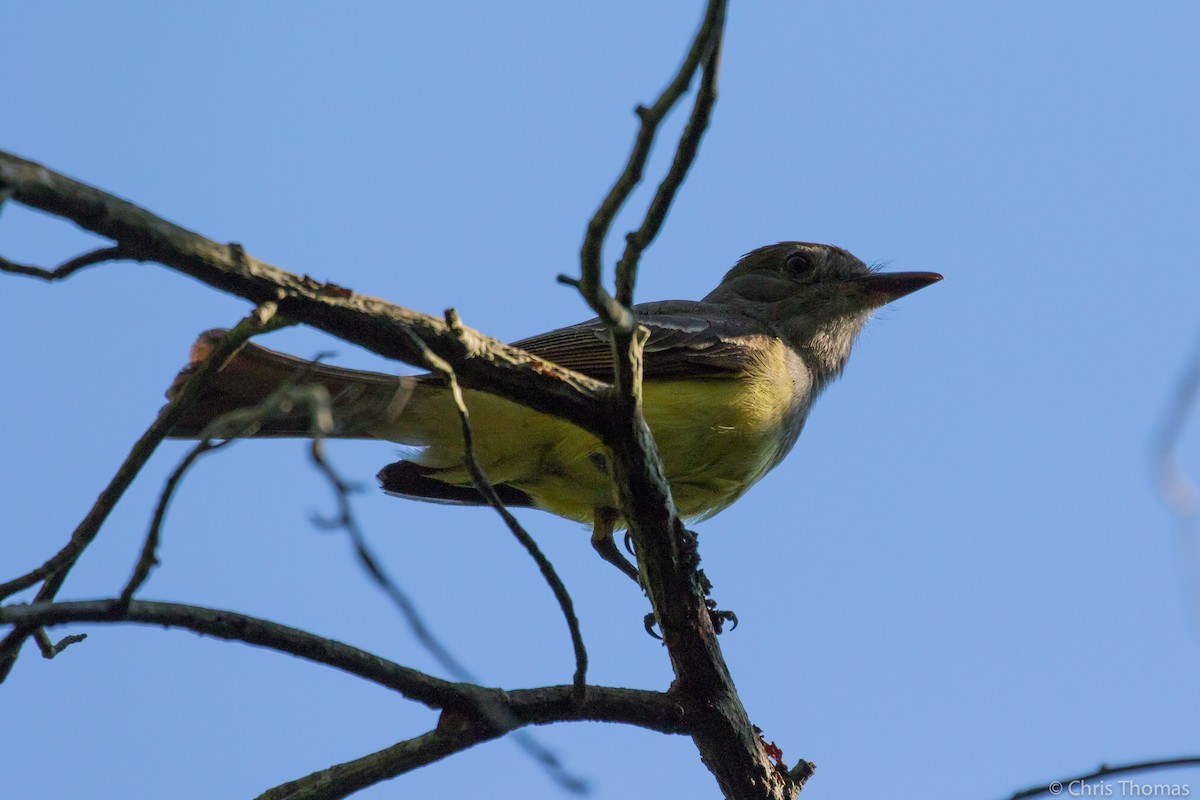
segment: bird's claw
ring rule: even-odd
[[[718,609],[714,600],[710,599],[706,599],[705,604],[709,612],[710,621],[716,634],[722,634],[725,622],[731,623],[730,631],[735,630],[738,625],[738,619],[735,613],[731,611]]]
[[[724,624],[731,623],[730,631],[735,630],[739,623],[737,615],[732,611],[716,609],[715,601],[708,599],[705,603],[714,632],[719,635],[724,632]],[[657,624],[656,615],[652,612],[645,615],[644,620],[644,626],[648,635],[661,641],[662,637],[654,629]]]

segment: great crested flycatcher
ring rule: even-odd
[[[795,443],[815,398],[846,366],[854,339],[876,308],[942,279],[931,272],[877,273],[844,249],[820,244],[787,242],[759,248],[744,256],[704,300],[648,302],[634,307],[638,322],[650,330],[644,353],[644,415],[657,443],[676,506],[685,518],[704,519],[729,506],[783,459]],[[433,375],[399,376],[320,365],[248,343],[230,360],[171,434],[178,438],[196,438],[220,414],[260,402],[289,379],[324,384],[332,397],[338,437],[383,439],[415,448],[408,458],[385,467],[377,476],[385,492],[402,497],[460,505],[485,504],[464,465],[461,425],[444,382]],[[622,524],[605,451],[598,439],[569,423],[484,392],[466,390],[477,459],[505,504],[540,508],[593,526],[593,544],[602,556],[636,578],[636,570],[618,553],[611,536]],[[513,346],[604,382],[613,379],[611,353],[605,327],[596,319],[515,342]],[[255,436],[308,436],[312,427],[307,416],[265,420]],[[179,375],[169,397],[224,332],[203,333],[192,352],[192,365]]]

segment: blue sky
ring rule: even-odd
[[[660,239],[644,257],[638,299],[699,298],[744,251],[786,238],[833,243],[895,269],[941,271],[947,280],[885,309],[862,336],[845,377],[820,400],[793,455],[735,506],[696,528],[717,599],[743,621],[722,643],[750,715],[785,752],[819,764],[805,797],[991,797],[1100,764],[1200,752],[1195,703],[1200,653],[1197,567],[1150,479],[1149,445],[1200,331],[1198,9],[1193,2],[739,3],[732,8],[714,125]],[[623,162],[634,131],[633,104],[652,100],[677,65],[700,16],[700,3],[355,4],[350,13],[308,3],[6,4],[0,13],[8,67],[0,73],[0,145],[277,265],[435,314],[452,305],[469,325],[510,340],[589,316],[555,274],[574,271],[584,224]],[[88,626],[89,639],[50,663],[28,650],[0,695],[5,784],[12,796],[240,798],[429,729],[434,714],[339,673],[266,652],[149,628]],[[57,286],[6,277],[0,302],[4,456],[2,579],[31,568],[60,546],[157,409],[196,332],[237,321],[248,306],[151,264],[97,267]],[[362,578],[344,538],[309,524],[333,505],[297,442],[244,442],[199,464],[171,508],[159,567],[141,596],[240,610],[364,647],[415,668],[437,671],[381,595]],[[368,487],[355,504],[375,548],[451,648],[487,683],[516,688],[569,681],[572,652],[553,600],[533,567],[490,512],[406,503],[374,492],[372,475],[396,453],[389,443],[337,443],[330,451],[339,468]],[[664,651],[640,629],[646,601],[593,553],[580,526],[531,511],[521,516],[563,575],[580,613],[595,683],[665,689],[671,677]],[[608,725],[563,725],[535,731],[602,798],[717,795],[689,740]],[[362,793],[360,797],[556,796],[552,783],[509,742],[496,742]],[[64,598],[111,596],[126,581],[162,482],[186,449],[174,442],[159,452],[65,586]],[[9,206],[0,220],[0,253],[46,264],[75,254],[91,241],[69,226]],[[386,362],[309,330],[275,333],[266,343],[308,356],[335,346],[342,364],[393,370]],[[1184,467],[1200,473],[1200,437],[1190,429],[1180,448]],[[1195,787],[1200,773],[1181,771],[1154,778]]]

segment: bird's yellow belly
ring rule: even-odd
[[[657,442],[676,506],[685,518],[702,518],[718,512],[737,499],[778,461],[781,448],[788,446],[795,390],[787,370],[755,370],[756,375],[720,380],[647,382],[644,389],[644,414]],[[596,508],[618,506],[605,451],[596,438],[574,426],[489,394],[470,391],[466,393],[473,425],[477,458],[492,482],[508,484],[528,494],[538,506],[558,515],[590,523]],[[472,485],[462,465],[461,440],[457,424],[447,424],[445,397],[428,396],[412,411],[429,415],[436,406],[438,419],[421,426],[434,433],[408,443],[426,446],[413,460],[443,470],[436,478],[457,485]]]

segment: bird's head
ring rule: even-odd
[[[820,376],[829,379],[840,373],[849,356],[853,340],[877,308],[942,279],[940,274],[925,272],[877,272],[844,249],[829,245],[798,242],[786,242],[759,248],[743,256],[705,301],[728,304],[772,327],[782,339],[797,350]]]

